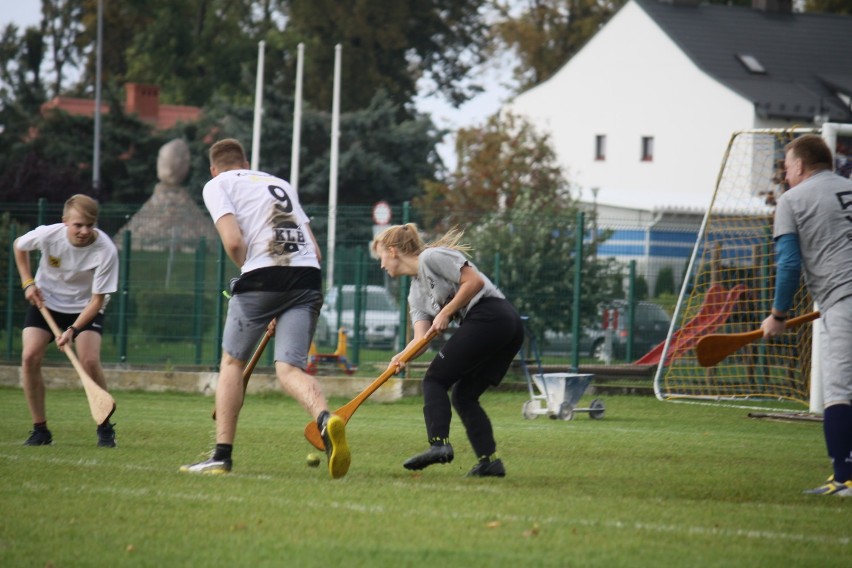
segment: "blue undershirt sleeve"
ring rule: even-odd
[[[801,259],[798,235],[794,233],[788,233],[778,237],[775,242],[777,268],[776,277],[775,296],[773,307],[777,312],[787,312],[791,307],[794,295],[799,284],[801,272]]]

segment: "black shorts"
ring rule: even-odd
[[[35,327],[43,329],[49,332],[51,336],[51,341],[54,339],[52,330],[36,306],[30,305],[26,311],[24,323],[24,328],[31,327]],[[80,313],[72,314],[68,314],[54,311],[48,309],[60,330],[64,330],[73,325]],[[103,321],[104,317],[102,313],[98,313],[94,319],[78,331],[94,331],[102,335],[103,331]]]

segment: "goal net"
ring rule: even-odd
[[[730,139],[711,204],[705,215],[688,268],[655,380],[655,392],[660,399],[711,399],[715,400],[766,399],[793,401],[807,405],[810,397],[812,346],[812,327],[809,323],[790,330],[778,338],[753,342],[714,367],[702,368],[696,361],[694,347],[700,337],[710,333],[740,333],[756,330],[770,310],[774,296],[775,262],[773,235],[774,204],[783,189],[783,147],[796,136],[814,130],[796,129],[792,130],[759,130],[736,132]],[[789,314],[800,315],[814,310],[813,301],[801,282]],[[837,130],[833,128],[830,146],[838,149]]]

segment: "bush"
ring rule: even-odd
[[[659,297],[665,294],[673,294],[675,291],[675,286],[673,268],[670,266],[666,266],[659,270],[654,290],[654,297]]]
[[[640,275],[635,278],[634,285],[634,296],[636,301],[640,301],[648,299],[648,293],[649,287],[647,282],[645,278]]]
[[[179,292],[159,290],[142,290],[136,293],[135,302],[136,313],[130,315],[138,324],[140,330],[147,335],[163,339],[193,338],[195,334],[195,325],[196,317],[202,318],[201,329],[205,329],[207,325],[211,324],[213,319],[211,314],[195,314],[194,309],[195,302],[194,293],[190,292]],[[206,298],[203,305],[212,305]]]

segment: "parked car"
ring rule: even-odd
[[[399,326],[399,310],[391,296],[384,287],[375,285],[361,286],[361,313],[359,329],[362,347],[389,348],[393,346],[396,340]],[[345,327],[348,342],[353,341],[356,330],[354,323],[356,285],[343,285],[331,289],[327,292],[317,325],[314,339],[318,344],[336,346],[338,326]],[[339,295],[342,290],[342,307],[339,308]]]
[[[595,325],[583,329],[579,343],[579,351],[582,356],[605,360],[605,348],[607,332],[611,332],[612,351],[611,355],[614,360],[624,360],[627,353],[627,343],[629,336],[627,325],[627,300],[616,300],[600,306],[600,319]],[[635,304],[633,338],[633,358],[638,359],[666,338],[671,322],[669,315],[660,305],[646,301],[640,301]],[[572,337],[570,333],[545,332],[540,350],[545,354],[561,354],[570,353],[572,346]]]
[[[600,327],[595,333],[589,333],[590,344],[589,355],[597,359],[604,359],[605,355],[604,351],[607,330],[612,330],[612,358],[617,359],[625,359],[627,351],[627,342],[630,336],[627,326],[628,322],[627,304],[626,300],[618,300],[602,307]],[[638,359],[661,342],[665,340],[669,330],[671,320],[668,314],[660,305],[645,301],[640,301],[635,304],[633,334],[633,347],[632,354],[634,359]]]

